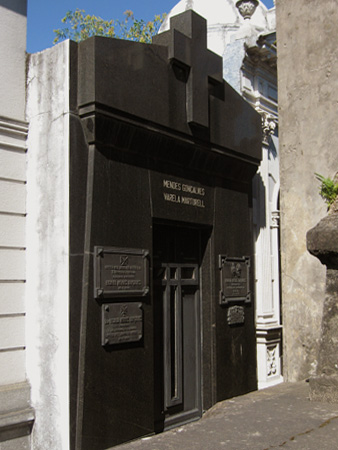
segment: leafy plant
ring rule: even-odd
[[[52,31],[55,33],[54,44],[65,39],[71,39],[77,42],[82,41],[92,36],[101,36],[124,39],[146,43],[150,43],[152,38],[158,31],[165,18],[165,14],[155,16],[153,21],[146,22],[142,20],[135,19],[133,12],[129,10],[125,11],[125,16],[124,20],[105,20],[94,15],[86,15],[85,10],[76,9],[76,12],[68,11],[62,21],[63,27]]]
[[[324,200],[328,206],[328,210],[330,210],[330,208],[336,199],[338,195],[338,182],[330,178],[326,178],[323,176],[317,173],[315,173],[317,180],[321,183],[319,193],[320,195]]]

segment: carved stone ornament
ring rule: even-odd
[[[270,376],[276,375],[277,371],[276,349],[276,346],[269,348],[267,348],[267,374],[268,378]]]
[[[264,144],[268,145],[269,137],[273,135],[275,131],[276,127],[276,118],[272,115],[260,109],[261,108],[256,108],[256,109],[261,115],[262,121],[263,141]]]
[[[280,211],[278,210],[271,212],[271,228],[279,228],[280,216]]]
[[[259,3],[257,0],[240,0],[236,2],[236,6],[238,9],[240,13],[245,20],[250,19],[255,12],[256,9]]]

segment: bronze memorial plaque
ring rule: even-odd
[[[102,345],[109,345],[136,342],[140,341],[143,336],[143,318],[142,303],[118,303],[102,304]]]
[[[105,247],[96,246],[94,249],[94,294],[95,298],[123,297],[132,296],[144,296],[148,294],[149,290],[149,273],[148,250],[140,249]]]
[[[221,255],[219,257],[219,268],[221,272],[221,280],[220,303],[221,305],[225,305],[230,302],[239,301],[243,301],[247,303],[251,303],[251,293],[249,287],[249,279],[250,257],[229,257]]]
[[[227,317],[227,321],[229,325],[239,325],[244,324],[245,320],[245,311],[244,306],[235,305],[228,308]]]

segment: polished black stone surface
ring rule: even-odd
[[[78,103],[81,111],[86,114],[95,107],[101,105],[130,119],[136,119],[149,126],[165,128],[169,133],[182,133],[217,147],[222,147],[256,161],[260,159],[261,147],[260,116],[252,111],[252,107],[227,84],[222,79],[222,65],[221,58],[206,48],[206,21],[192,11],[188,11],[182,15],[172,19],[173,29],[154,38],[154,44],[149,45],[127,41],[103,38],[91,38],[79,44],[78,55],[79,70]],[[187,71],[187,76],[182,76],[176,72],[175,65],[179,64],[183,72]],[[96,140],[100,138],[94,134],[99,131],[93,125],[89,126]]]
[[[220,93],[222,92],[223,78],[222,58],[214,53],[207,49],[207,43],[206,22],[202,17],[190,11],[188,13],[172,17],[170,23],[170,30],[153,37],[153,43],[157,44],[164,45],[168,48],[168,57],[172,64],[177,77],[183,80],[186,85],[186,117],[188,125],[193,125],[209,128],[209,83],[212,83]]]
[[[227,305],[219,305],[220,279],[218,256],[253,257],[251,182],[261,158],[261,136],[260,117],[241,97],[220,78],[221,59],[206,49],[206,25],[204,20],[189,10],[171,23],[173,28],[150,45],[103,38],[92,38],[71,48],[71,74],[70,175],[70,354],[71,446],[76,449],[99,450],[163,429],[168,412],[163,411],[163,330],[162,285],[158,283],[162,263],[195,264],[199,265],[199,290],[201,322],[201,366],[195,385],[202,379],[202,389],[197,394],[204,410],[218,401],[256,389],[254,297],[249,305],[243,303],[245,319],[243,324],[229,326]],[[94,294],[94,247],[149,249],[149,294],[139,297],[125,295],[102,299]],[[102,305],[142,302],[142,337],[137,341],[102,346]],[[253,292],[253,268],[251,264],[249,278]]]

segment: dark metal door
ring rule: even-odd
[[[180,264],[162,264],[165,269],[162,284],[164,289],[163,294],[163,318],[164,394],[165,428],[188,421],[200,415],[200,310],[198,265]]]
[[[170,255],[162,254],[161,270],[159,270],[161,281],[161,299],[157,300],[162,302],[162,332],[163,344],[162,348],[163,368],[162,404],[163,412],[163,428],[165,429],[185,423],[201,416],[201,346],[199,269],[196,250],[199,246],[198,233],[195,231],[187,234],[183,232],[185,238],[183,239],[179,228],[171,233],[162,234],[162,239],[171,235]],[[190,262],[167,262],[165,255],[174,260],[184,261],[188,260]],[[197,237],[194,246],[186,241]],[[174,252],[172,244],[179,247]],[[194,256],[188,249],[194,248]]]

